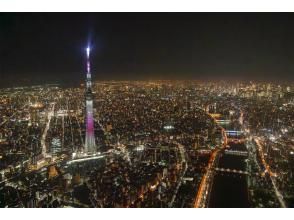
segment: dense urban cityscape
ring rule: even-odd
[[[69,14],[0,14],[0,208],[229,208],[294,208],[294,94],[293,61],[294,33],[293,29],[294,15],[290,14],[203,14],[151,13]]]
[[[269,83],[239,83],[183,81],[99,81],[92,84],[93,95],[94,141],[93,149],[87,150],[85,142],[87,130],[85,99],[85,83],[77,88],[64,88],[57,85],[44,85],[1,89],[0,154],[1,161],[0,192],[0,207],[7,207],[293,207],[294,158],[293,117],[294,100],[293,85],[280,85]]]

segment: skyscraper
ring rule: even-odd
[[[87,59],[87,66],[86,85],[86,91],[85,95],[86,103],[86,130],[85,143],[85,147],[84,149],[86,153],[94,153],[96,150],[95,140],[94,131],[94,127],[93,108],[93,96],[91,87],[92,87],[91,79],[90,62],[90,47],[86,47]]]

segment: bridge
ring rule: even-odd
[[[248,157],[248,152],[244,151],[230,150],[225,150],[224,153],[228,155],[232,155],[241,156]]]
[[[230,136],[238,136],[243,134],[243,131],[237,130],[225,130],[226,134]]]
[[[231,120],[227,119],[215,119],[215,120],[217,123],[222,125],[223,124],[230,124],[231,122]]]
[[[239,170],[226,168],[214,168],[215,171],[228,173],[239,174],[248,175],[250,174],[246,171]]]

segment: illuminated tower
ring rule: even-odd
[[[93,96],[91,86],[92,88],[91,81],[90,61],[90,47],[88,47],[86,48],[87,56],[87,66],[86,85],[86,91],[85,95],[86,103],[86,128],[85,147],[85,152],[88,153],[94,153],[96,150],[95,142],[94,129],[93,107]]]

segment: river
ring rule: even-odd
[[[216,172],[210,194],[210,198],[208,203],[208,207],[215,208],[235,208],[250,207],[248,196],[247,177],[243,174],[236,174],[220,172]],[[246,157],[233,155],[227,155],[223,153],[222,154],[219,159],[218,166],[220,168],[226,168],[239,170],[246,171]],[[230,143],[230,150],[246,150],[246,146],[243,144],[238,144]]]

